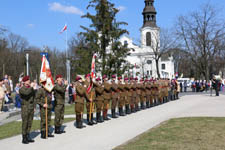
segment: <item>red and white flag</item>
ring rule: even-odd
[[[54,87],[54,82],[51,72],[49,62],[46,57],[47,56],[43,55],[42,60],[42,62],[40,74],[40,82],[47,91],[51,92]]]
[[[94,54],[92,59],[91,70],[91,78],[94,79],[96,78],[95,71],[95,61],[97,56],[98,55]],[[93,83],[91,82],[88,87],[87,89],[87,93],[90,93],[91,89],[92,89]]]
[[[62,33],[66,30],[67,30],[67,24],[65,24],[65,25],[59,33],[61,34]]]

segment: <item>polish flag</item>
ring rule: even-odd
[[[60,34],[64,32],[66,29],[67,31],[67,24],[65,24],[65,25],[61,31],[59,32]]]
[[[95,61],[97,56],[98,55],[94,54],[92,59],[91,70],[91,78],[94,79],[96,78],[95,71]],[[91,82],[88,87],[86,91],[87,93],[91,93],[90,92],[93,86],[93,83]]]
[[[49,62],[44,54],[42,57],[42,62],[40,74],[40,82],[47,91],[51,92],[54,87],[54,82],[51,72]]]

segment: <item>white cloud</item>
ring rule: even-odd
[[[120,12],[125,10],[127,8],[124,6],[120,6],[116,9],[119,9]]]
[[[27,27],[32,28],[36,25],[33,24],[27,24]]]
[[[49,10],[57,12],[61,12],[69,14],[83,15],[84,14],[80,9],[73,6],[66,6],[61,4],[57,2],[53,2],[55,3],[49,3]]]

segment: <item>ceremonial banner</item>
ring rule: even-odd
[[[92,59],[91,70],[91,78],[94,79],[96,78],[95,71],[95,64],[96,54],[94,54]],[[91,83],[87,89],[87,93],[89,93],[91,91],[93,84]]]
[[[44,87],[47,91],[51,92],[54,87],[54,82],[51,72],[49,62],[44,54],[42,57],[42,62],[40,74],[40,82]]]

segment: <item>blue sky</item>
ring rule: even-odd
[[[55,47],[61,50],[65,50],[65,33],[59,35],[59,32],[67,21],[68,27],[68,37],[70,37],[81,31],[80,25],[88,26],[90,22],[86,19],[82,19],[81,15],[87,13],[86,7],[88,3],[88,0],[1,0],[0,7],[0,25],[7,27],[11,31],[24,37],[29,41],[30,45],[41,47],[44,45],[48,45],[52,48]],[[177,16],[188,13],[190,11],[198,9],[203,3],[207,2],[207,0],[155,0],[155,6],[158,13],[157,16],[157,23],[159,27],[168,28],[173,27],[174,22]],[[111,0],[111,2],[115,3],[117,8],[121,9],[117,17],[119,21],[124,21],[128,23],[126,27],[134,41],[138,41],[140,35],[139,30],[143,23],[142,17],[142,13],[144,6],[144,0]],[[222,14],[225,14],[225,0],[211,0],[210,2],[222,9]]]

